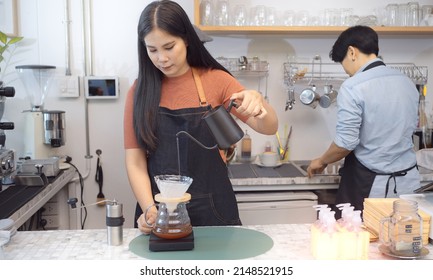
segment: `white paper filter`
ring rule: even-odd
[[[158,175],[160,176],[155,176],[155,180],[159,190],[160,190],[161,196],[168,198],[173,198],[182,197],[188,189],[192,182],[192,178],[186,176],[172,175]]]

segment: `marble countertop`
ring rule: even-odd
[[[28,231],[20,231],[13,235],[8,243],[3,246],[2,252],[0,252],[0,258],[11,260],[98,260],[121,259],[144,259],[129,250],[129,243],[136,237],[141,234],[137,229],[128,228],[123,230],[123,244],[118,246],[111,246],[107,245],[107,229],[81,230]],[[267,225],[243,226],[243,228],[255,230],[266,234],[273,240],[274,244],[272,248],[266,252],[250,259],[265,260],[312,260],[313,256],[310,252],[310,224],[278,224],[276,225]],[[371,242],[369,249],[369,260],[385,260],[393,258],[382,254],[379,250],[379,242]],[[424,257],[424,259],[433,259],[433,245],[429,244],[425,247],[429,250],[429,254]]]

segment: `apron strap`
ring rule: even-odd
[[[192,70],[193,78],[194,78],[198,93],[199,93],[200,105],[201,107],[205,107],[208,106],[208,102],[207,102],[205,94],[203,88],[202,83],[197,70],[196,68],[192,68]],[[227,158],[224,150],[219,149],[219,152],[224,162],[227,162]]]
[[[380,66],[386,66],[384,62],[382,61],[376,61],[372,63],[365,68],[362,72],[364,72],[370,69]]]
[[[389,177],[386,184],[385,194],[385,198],[386,198],[389,190],[389,183],[392,178],[394,181],[394,191],[393,189],[394,194],[397,194],[397,190],[396,177],[399,177],[406,176],[408,171],[409,171],[416,167],[417,169],[418,167],[416,163],[415,165],[406,169],[391,173],[376,173],[376,175],[389,175]]]
[[[199,96],[200,102],[200,106],[203,107],[208,105],[206,98],[200,78],[196,68],[192,68],[192,72],[194,80],[195,80],[195,84],[197,88]]]

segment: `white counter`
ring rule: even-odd
[[[141,233],[136,229],[124,229],[124,241],[122,245],[118,246],[107,246],[107,233],[106,229],[98,229],[96,230],[72,230],[38,231],[18,232],[12,237],[10,242],[3,247],[3,258],[13,260],[53,260],[57,259],[64,260],[96,260],[119,259],[143,259],[129,251],[129,243]],[[313,257],[310,252],[310,224],[279,224],[277,225],[267,225],[245,226],[244,228],[256,230],[264,233],[271,237],[274,243],[273,247],[265,253],[250,259],[263,260],[311,260]],[[380,253],[378,247],[380,243],[374,242],[370,244],[369,253],[369,260],[381,260],[394,259]],[[425,247],[429,250],[429,254],[423,258],[433,260],[433,245],[430,244]]]

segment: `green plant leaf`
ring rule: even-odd
[[[1,43],[6,44],[7,40],[7,35],[4,33],[0,31],[0,42],[3,42]]]
[[[14,44],[22,40],[24,38],[22,37],[14,37],[10,39],[8,43],[8,45]]]
[[[4,59],[3,55],[2,55],[10,45],[14,44],[22,40],[24,38],[22,37],[11,37],[0,31],[0,61],[1,63]]]

